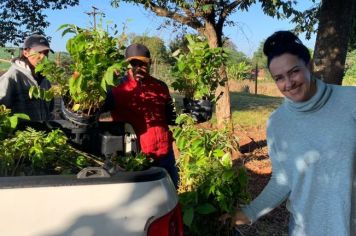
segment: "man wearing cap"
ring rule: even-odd
[[[38,73],[35,73],[36,66],[48,55],[49,51],[54,52],[50,49],[48,40],[44,37],[40,35],[34,34],[25,39],[21,56],[13,59],[11,63],[12,65],[6,73],[0,77],[0,104],[4,104],[6,107],[11,109],[13,113],[24,113],[28,115],[32,121],[42,121],[50,119],[50,104],[40,99],[30,99],[29,94],[29,90],[31,86],[38,86],[43,89],[50,89],[50,82]]]
[[[174,124],[176,115],[171,97],[169,93],[168,86],[162,81],[150,76],[149,71],[150,61],[151,63],[150,53],[147,47],[141,44],[132,44],[126,49],[125,56],[131,66],[126,75],[121,80],[120,84],[108,91],[107,99],[104,106],[106,110],[110,110],[114,121],[126,122],[131,124],[138,138],[141,150],[145,154],[155,160],[156,165],[165,168],[168,172],[176,187],[178,186],[178,175],[172,146],[173,138],[168,126],[170,124]]]

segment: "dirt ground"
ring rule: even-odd
[[[247,169],[249,174],[249,179],[250,183],[249,186],[252,199],[256,197],[263,189],[268,182],[272,172],[271,163],[267,153],[266,138],[265,130],[244,130],[236,128],[235,130],[236,134],[240,139],[239,141],[241,154],[240,153],[235,161],[242,161]],[[238,229],[246,236],[288,236],[288,213],[285,207],[285,204],[282,205],[260,219],[250,226],[242,226]]]

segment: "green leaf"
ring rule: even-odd
[[[35,86],[31,86],[29,90],[29,95],[30,99],[32,99],[34,92],[34,91],[36,87]]]
[[[189,227],[191,226],[194,216],[194,210],[193,208],[189,208],[183,212],[183,220],[184,224],[188,226]]]
[[[29,90],[29,96],[32,100],[32,98],[40,99],[42,98],[41,95],[41,88],[40,88],[37,86],[31,86]]]
[[[201,205],[196,208],[196,211],[200,214],[201,214],[205,215],[210,214],[216,211],[216,209],[213,205],[209,203],[204,203],[206,204]]]
[[[213,152],[214,157],[218,157],[216,158],[222,157],[225,153],[223,150],[219,149],[215,149]]]
[[[77,103],[78,104],[74,104],[72,108],[73,111],[78,111],[80,109],[81,105]]]
[[[14,116],[15,116],[22,119],[26,120],[30,120],[30,117],[26,114],[19,113],[15,113]]]
[[[225,167],[231,167],[232,163],[230,155],[230,153],[226,153],[226,155],[225,153],[221,160],[222,165]]]
[[[10,122],[10,127],[13,129],[15,129],[18,123],[18,117],[17,116],[13,116],[8,118]]]
[[[207,5],[203,5],[202,8],[203,11],[210,11],[212,8],[213,10],[214,4],[205,4]]]
[[[45,101],[49,102],[50,101],[54,98],[54,94],[52,90],[47,90],[49,91],[45,91],[44,96]]]
[[[182,137],[179,137],[177,141],[177,145],[178,149],[182,150],[183,149],[185,148],[186,144],[188,141],[186,138],[181,136]]]

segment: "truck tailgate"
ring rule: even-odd
[[[150,170],[138,172],[124,172],[109,178],[99,178],[77,179],[73,176],[45,176],[0,178],[0,194],[1,198],[0,205],[0,235],[19,236],[60,235],[101,235],[105,236],[116,235],[133,236],[146,235],[146,229],[148,221],[160,217],[174,208],[178,201],[175,189],[166,172],[159,168],[151,168]]]

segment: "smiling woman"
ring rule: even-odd
[[[293,101],[298,102],[302,102],[307,100],[313,96],[316,92],[315,81],[311,77],[310,63],[306,65],[304,61],[291,54],[287,53],[280,56],[275,57],[270,64],[270,72],[278,88],[283,95]]]
[[[248,224],[253,223],[260,217],[266,214],[286,200],[287,208],[290,213],[289,235],[304,235],[327,236],[338,235],[342,236],[355,235],[356,227],[355,213],[356,209],[356,178],[355,174],[356,156],[356,110],[354,103],[356,96],[356,88],[325,84],[320,80],[312,76],[310,68],[310,56],[308,50],[294,34],[288,31],[278,31],[269,37],[264,44],[264,52],[268,59],[269,68],[277,86],[286,99],[279,108],[272,113],[267,124],[267,142],[273,170],[271,179],[260,195],[248,205],[236,212],[232,219],[233,225]],[[221,218],[226,219],[229,215],[225,215]]]

